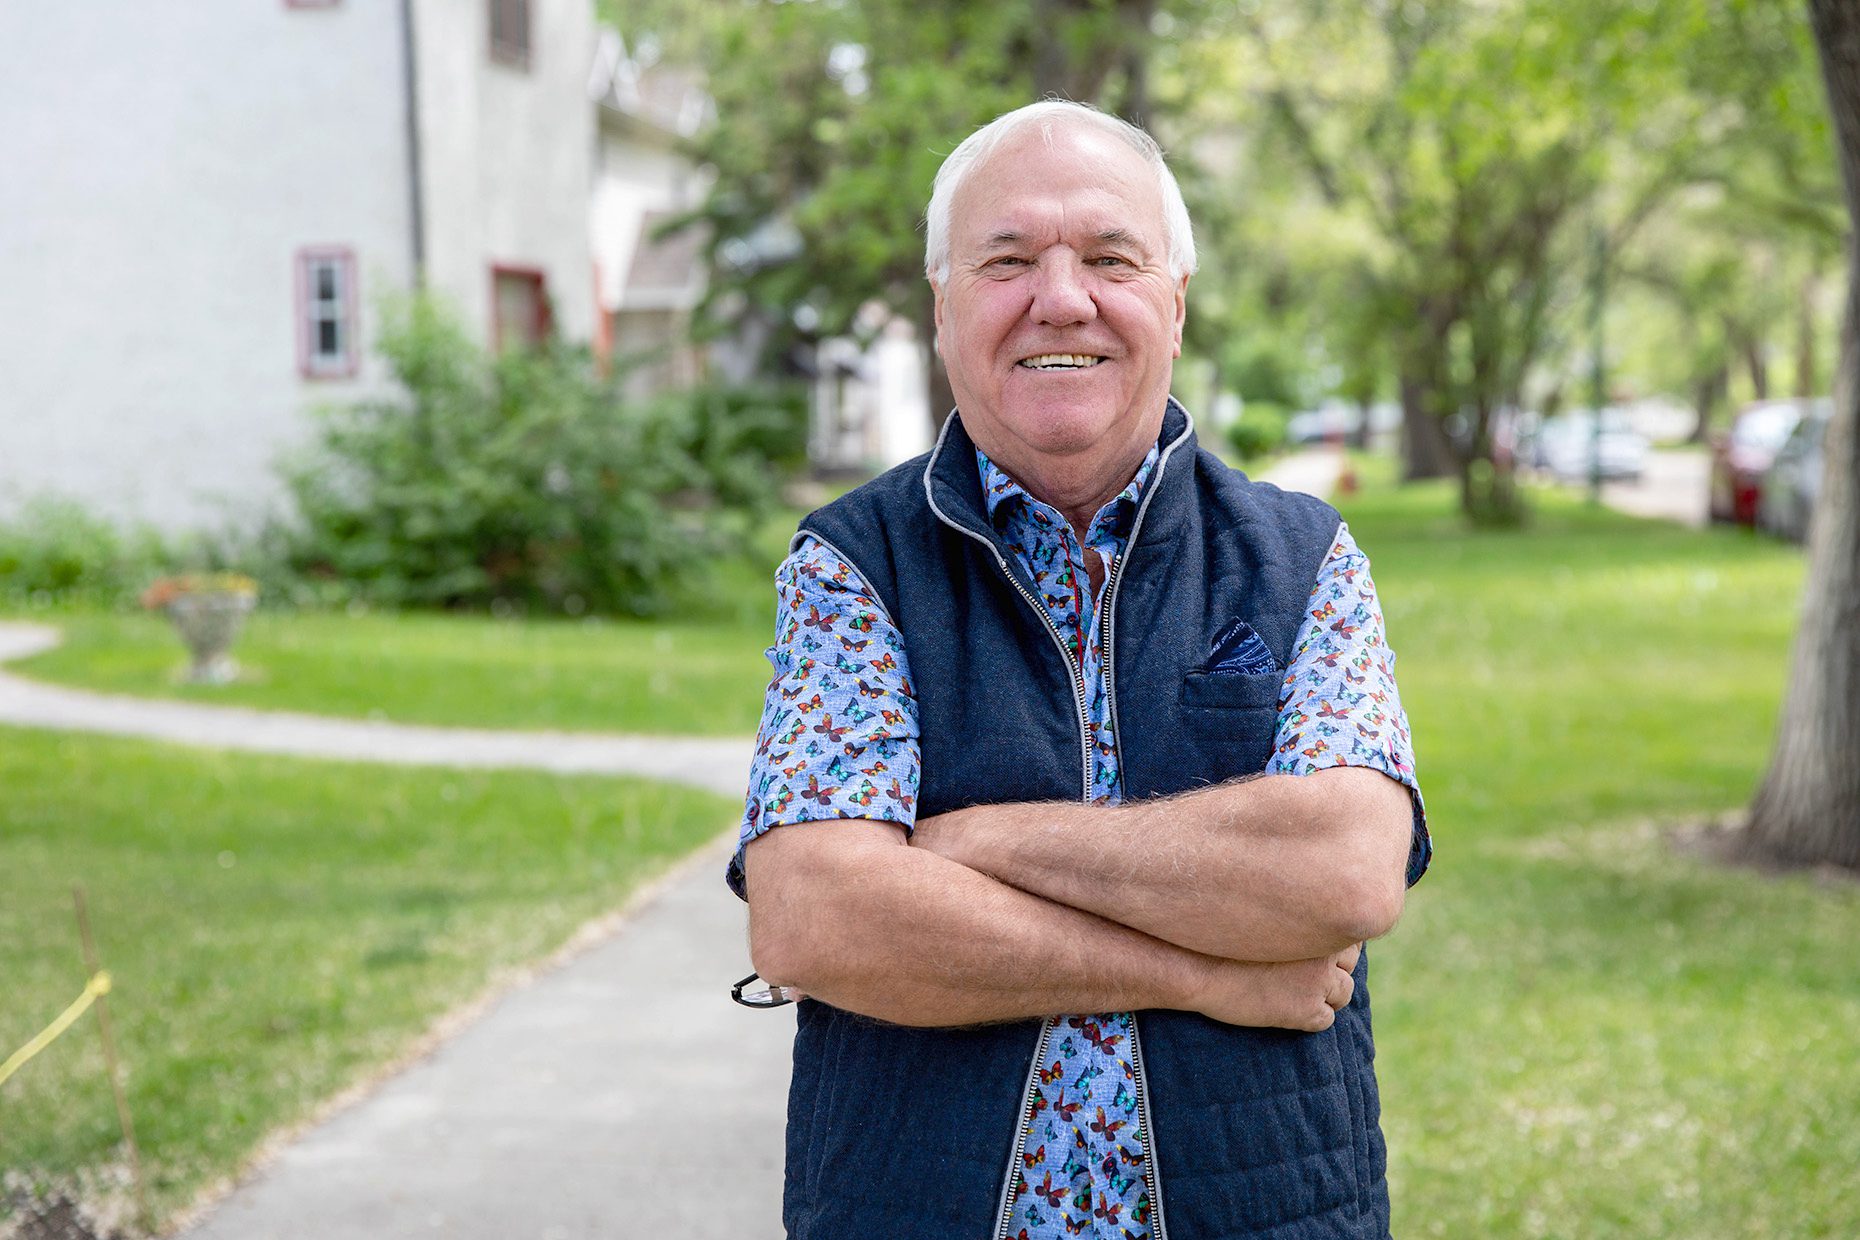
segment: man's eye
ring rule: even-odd
[[[1016,256],[1001,256],[992,260],[990,266],[1014,266],[1025,265],[1026,260]]]
[[[1111,255],[1099,256],[1091,260],[1092,264],[1102,266],[1123,265],[1127,265],[1126,260],[1119,256]]]

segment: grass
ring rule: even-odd
[[[264,1137],[404,1052],[437,1016],[479,992],[501,972],[548,954],[585,920],[613,908],[644,880],[730,823],[738,807],[723,798],[631,780],[397,769],[206,753],[128,741],[0,729],[0,1039],[0,1056],[13,1051],[77,995],[84,981],[69,892],[85,884],[101,957],[115,978],[111,1012],[157,1213],[166,1216],[245,1161]],[[0,1086],[0,1167],[122,1207],[120,1136],[95,1030],[88,1018]]]
[[[1663,830],[1746,802],[1767,759],[1803,573],[1800,552],[1731,530],[1694,531],[1628,518],[1544,491],[1525,531],[1468,532],[1446,486],[1395,490],[1378,466],[1345,510],[1380,584],[1439,852],[1393,938],[1373,948],[1384,1110],[1398,1235],[1462,1237],[1842,1237],[1860,1234],[1860,1058],[1852,1030],[1860,1026],[1860,884],[1724,870],[1668,848]],[[601,781],[398,774],[0,732],[0,978],[7,979],[0,1047],[29,1033],[78,988],[65,887],[77,875],[91,884],[105,954],[126,987],[117,1000],[149,1148],[162,1150],[165,1201],[233,1165],[257,1137],[379,1062],[496,968],[543,952],[579,918],[616,900],[637,869],[630,856],[665,857],[727,819],[731,806]],[[624,707],[589,690],[578,716],[560,703],[583,693],[519,675],[528,662],[557,665],[564,680],[616,677],[611,700],[666,660],[624,662],[608,648],[707,630],[716,650],[758,664],[765,623],[715,617],[639,628],[371,618],[337,634],[287,679],[261,639],[245,652],[273,678],[238,690],[313,709],[301,684],[330,685],[337,662],[361,660],[379,682],[368,704],[398,718],[431,717],[408,664],[451,641],[427,682],[461,681],[443,720],[621,727]],[[0,1101],[0,1163],[61,1168],[109,1165],[113,1123],[91,1039],[67,1040],[45,1082]],[[732,586],[744,617],[768,607],[765,571]],[[502,642],[530,652],[477,671]],[[667,692],[675,700],[697,691],[682,670]],[[758,666],[740,721],[753,728]]]
[[[761,653],[773,636],[773,590],[769,589],[769,624],[750,625],[705,619],[698,622],[498,620],[474,616],[256,612],[234,649],[243,675],[226,686],[189,686],[175,680],[187,658],[170,626],[159,616],[126,612],[83,612],[48,618],[65,633],[61,647],[11,666],[33,677],[109,692],[425,724],[708,735],[753,735],[769,668]]]
[[[1438,852],[1433,871],[1413,893],[1401,928],[1375,954],[1380,1062],[1397,1236],[1844,1237],[1860,1232],[1860,1186],[1850,1154],[1860,1146],[1860,977],[1847,946],[1860,939],[1860,884],[1731,872],[1673,852],[1660,827],[1730,810],[1748,800],[1768,755],[1803,569],[1799,553],[1730,530],[1695,532],[1587,509],[1578,500],[1537,492],[1535,522],[1525,533],[1469,533],[1453,516],[1446,488],[1372,489],[1345,507],[1382,591]]]
[[[227,686],[190,686],[176,681],[187,657],[166,619],[145,612],[78,609],[45,614],[65,635],[61,647],[11,666],[34,677],[101,691],[424,724],[705,735],[751,735],[757,727],[768,667],[762,653],[774,635],[772,574],[795,523],[793,513],[770,524],[751,561],[725,563],[714,572],[707,593],[697,592],[664,619],[496,620],[474,615],[261,611],[251,617],[235,648],[242,678]]]

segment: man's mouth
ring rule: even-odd
[[[1106,360],[1103,356],[1075,354],[1056,353],[1035,356],[1023,359],[1016,364],[1020,367],[1045,371],[1082,369],[1095,366]]]

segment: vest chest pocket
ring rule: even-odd
[[[1189,673],[1183,682],[1179,700],[1183,707],[1225,710],[1241,710],[1276,709],[1285,675],[1281,672],[1255,673],[1198,671]]]

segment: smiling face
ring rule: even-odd
[[[1175,356],[1180,356],[1187,276],[1170,277],[1160,186],[1153,165],[1116,136],[1088,123],[1060,121],[1052,125],[1050,142],[1036,123],[1010,135],[963,179],[951,207],[948,278],[935,288],[937,340],[967,431],[990,456],[1025,483],[1055,471],[1078,476],[1138,463],[1159,432]]]

